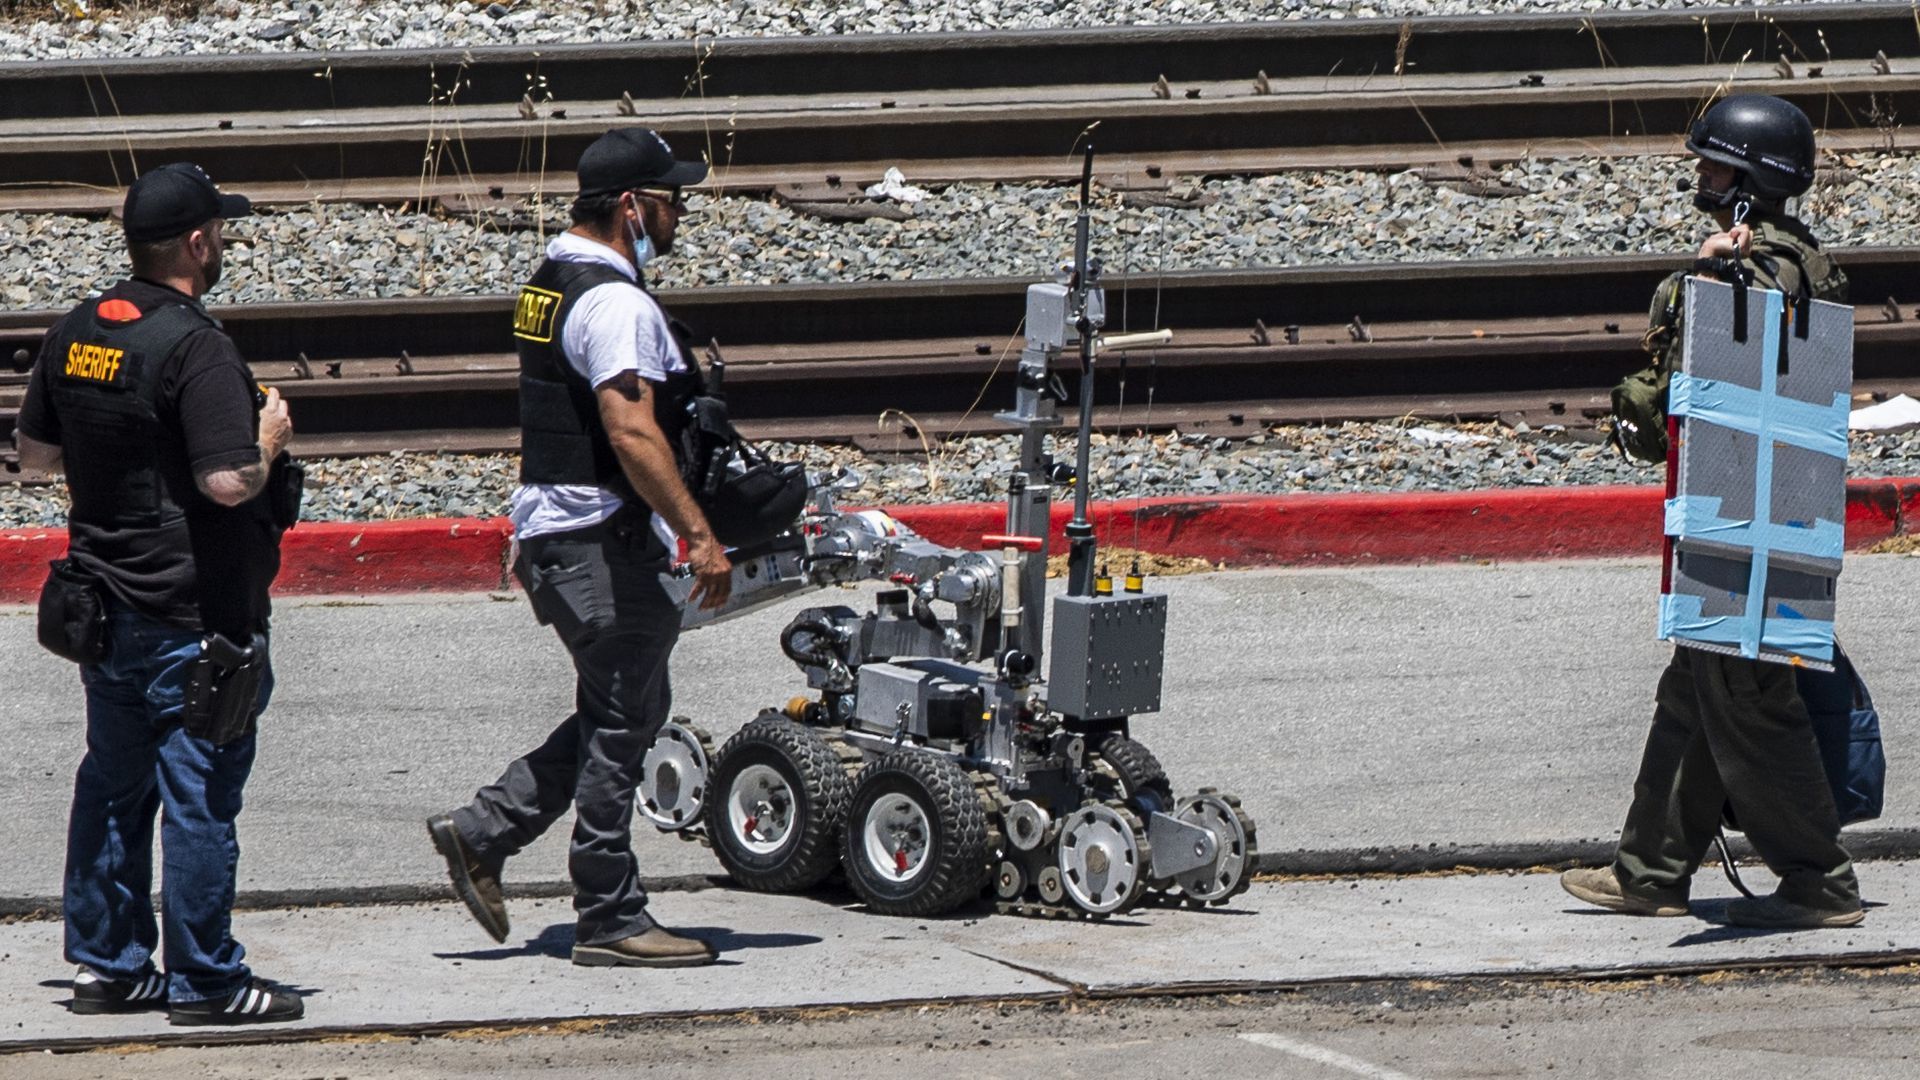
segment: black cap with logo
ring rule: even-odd
[[[207,174],[197,165],[182,162],[171,164],[145,172],[129,187],[123,208],[123,224],[127,239],[139,243],[157,242],[179,236],[215,218],[232,219],[251,214],[251,201],[244,196],[222,193]]]
[[[677,161],[665,140],[654,131],[644,128],[612,129],[591,144],[581,155],[578,165],[579,194],[585,196],[600,195],[646,187],[678,188],[698,183],[706,178],[709,170],[704,162]]]

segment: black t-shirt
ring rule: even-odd
[[[157,368],[158,461],[166,491],[184,517],[155,526],[106,526],[85,522],[69,522],[72,558],[102,577],[113,596],[157,620],[237,636],[264,629],[269,612],[268,589],[279,568],[279,530],[273,526],[264,496],[229,509],[202,495],[193,477],[206,471],[244,467],[260,461],[255,382],[230,338],[211,325],[187,336]],[[72,312],[50,331],[32,373],[16,426],[25,436],[62,446],[62,426],[47,384],[55,343],[64,339],[68,320],[84,316]],[[111,299],[125,300],[144,311],[192,300],[174,289],[134,278],[116,285],[79,312]]]

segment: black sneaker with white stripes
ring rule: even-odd
[[[111,979],[83,964],[73,978],[71,1012],[77,1014],[99,1014],[122,1013],[167,1007],[167,977],[151,969],[141,975],[127,979]]]
[[[173,1003],[169,1010],[169,1022],[175,1026],[216,1025],[286,1022],[300,1019],[305,1013],[301,997],[289,991],[274,987],[257,977],[228,995],[198,1001]]]

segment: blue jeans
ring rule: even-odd
[[[180,725],[190,664],[200,655],[200,634],[115,606],[110,621],[108,654],[104,662],[80,668],[86,695],[87,752],[77,772],[69,829],[64,901],[66,958],[116,980],[135,977],[152,969],[155,947],[164,929],[164,959],[172,1002],[219,998],[250,979],[243,948],[230,934],[238,852],[235,822],[256,751],[253,732],[220,747],[186,734]],[[161,834],[163,857],[162,909],[159,927],[150,904],[155,812],[164,807]],[[270,670],[260,685],[259,708],[264,709],[273,685]]]

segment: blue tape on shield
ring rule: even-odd
[[[1821,559],[1840,559],[1844,553],[1844,524],[1831,521],[1771,523],[1759,527],[1753,519],[1729,519],[1721,516],[1722,500],[1713,496],[1682,496],[1665,501],[1665,530],[1668,535],[1713,541],[1750,548],[1763,546],[1771,551]]]
[[[1670,383],[1669,413],[1756,436],[1753,516],[1745,519],[1724,518],[1721,499],[1686,495],[1666,500],[1665,521],[1667,535],[1725,543],[1750,551],[1750,569],[1745,611],[1737,616],[1703,616],[1699,596],[1664,595],[1660,621],[1661,638],[1679,637],[1738,648],[1742,656],[1757,658],[1764,647],[1822,660],[1831,659],[1832,626],[1782,606],[1774,619],[1766,619],[1766,586],[1773,552],[1836,560],[1844,553],[1844,523],[1829,521],[1774,523],[1771,519],[1775,446],[1781,443],[1846,460],[1849,398],[1838,393],[1830,405],[1820,406],[1778,396],[1778,366],[1784,297],[1769,289],[1762,323],[1764,336],[1760,347],[1761,387],[1757,390],[1677,372]]]
[[[1677,638],[1741,649],[1745,653],[1748,630],[1746,614],[1707,616],[1702,613],[1702,598],[1696,595],[1668,594],[1661,597],[1659,635],[1663,639]],[[1830,663],[1833,658],[1834,627],[1831,622],[1801,618],[1788,607],[1777,605],[1780,615],[1766,621],[1764,639],[1768,648]]]

